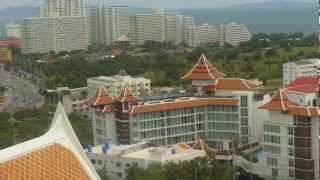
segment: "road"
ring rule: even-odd
[[[5,93],[5,104],[0,107],[0,111],[5,110],[11,112],[18,108],[27,108],[27,109],[36,107],[40,107],[42,106],[44,102],[44,98],[40,95],[38,91],[39,89],[34,85],[28,81],[27,81],[15,76],[10,72],[5,71],[0,69],[0,85],[5,87],[8,89]]]

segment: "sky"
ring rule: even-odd
[[[131,6],[147,7],[151,7],[156,8],[154,7],[165,8],[173,9],[184,8],[214,8],[233,5],[240,4],[253,3],[266,2],[273,1],[271,2],[284,1],[288,1],[293,2],[291,1],[306,2],[310,2],[310,0],[85,0],[87,4],[88,3],[92,3],[94,4],[103,2],[117,4],[123,4]],[[37,6],[44,0],[0,0],[0,9],[2,9],[9,6],[15,6],[28,5]]]

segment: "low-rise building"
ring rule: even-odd
[[[128,75],[127,74],[124,70],[121,70],[118,75],[110,76],[102,76],[90,78],[87,79],[88,95],[92,96],[98,91],[101,86],[106,88],[110,94],[110,95],[114,97],[119,96],[126,86],[128,86],[136,96],[146,96],[150,95],[151,91],[151,80],[147,79],[143,77],[135,77]]]
[[[140,142],[135,144],[129,145],[121,145],[119,146],[106,144],[93,147],[94,148],[89,147],[87,150],[87,154],[92,163],[96,169],[106,169],[112,180],[121,180],[126,178],[127,174],[127,169],[135,165],[143,169],[147,168],[149,164],[154,163],[158,163],[164,165],[169,162],[173,162],[178,163],[184,161],[188,161],[200,157],[207,157],[206,150],[203,148],[196,148],[200,147],[195,144],[195,148],[193,148],[188,145],[183,143],[179,143],[169,148],[161,147],[151,147],[149,143],[144,142]],[[206,145],[204,143],[202,147]]]
[[[306,59],[304,60],[303,60],[292,62],[285,63],[283,66],[283,81],[284,87],[287,87],[292,82],[296,79],[300,77],[307,76],[315,76],[320,75],[320,59]]]

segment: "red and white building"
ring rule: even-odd
[[[307,180],[312,180],[319,179],[319,127],[320,129],[319,118],[320,113],[319,104],[319,95],[320,77],[302,77],[295,80],[284,89],[281,89],[266,102],[260,108],[267,112],[267,116],[263,116],[263,127],[261,143],[262,151],[258,151],[254,153],[257,161],[250,166],[250,163],[240,157],[235,157],[235,164],[248,171],[267,179],[272,179],[275,177],[282,180],[290,179]]]
[[[108,93],[106,89],[100,88],[97,94],[86,102],[91,117],[93,117],[95,144],[103,144],[107,142],[113,144],[131,144],[139,142],[149,142],[158,146],[167,146],[176,144],[182,142],[189,144],[193,144],[197,138],[201,138],[205,140],[209,147],[220,150],[220,154],[225,155],[231,154],[232,143],[236,140],[241,147],[257,141],[259,139],[249,139],[250,136],[257,136],[261,132],[262,128],[250,128],[253,127],[262,127],[262,121],[256,120],[258,116],[259,111],[256,110],[256,106],[261,103],[255,96],[255,89],[259,86],[251,81],[237,78],[225,78],[225,74],[221,72],[210,63],[206,57],[202,55],[196,65],[182,79],[191,81],[196,90],[195,96],[144,102],[137,97],[133,95],[127,86],[120,96],[115,98],[107,95]],[[218,158],[231,158],[231,156],[218,156]]]

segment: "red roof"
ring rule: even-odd
[[[150,104],[134,106],[131,111],[131,114],[145,113],[148,112],[157,112],[164,111],[172,109],[178,109],[196,107],[210,105],[216,105],[233,106],[237,106],[239,103],[239,99],[233,98],[203,98],[199,99],[193,99],[177,101],[169,102],[165,102],[154,104]]]
[[[311,76],[309,77],[302,77],[298,78],[289,85],[285,90],[297,92],[304,93],[312,93],[319,92],[320,80],[320,76]]]
[[[272,98],[270,101],[263,105],[258,108],[263,109],[265,109],[273,111],[288,111],[290,106],[297,106],[297,104],[293,102],[291,102],[288,98],[288,97],[284,91],[285,90],[279,90]]]
[[[105,113],[114,112],[114,110],[110,105],[106,105],[106,107],[105,105],[102,111],[102,113]]]
[[[93,106],[98,106],[111,104],[113,103],[113,99],[108,93],[107,89],[103,87],[100,87],[96,94],[92,97],[85,101],[85,104]]]
[[[124,91],[122,93],[116,100],[116,101],[124,103],[122,102],[134,102],[138,101],[138,98],[135,96],[133,94],[128,87],[125,87]]]
[[[192,70],[182,77],[182,79],[187,80],[213,80],[224,77],[225,75],[225,74],[216,69],[213,65],[210,64],[206,56],[203,54],[199,59],[197,63],[192,69]]]
[[[248,80],[237,78],[221,78],[223,79],[218,79],[217,84],[218,85],[211,85],[203,87],[203,91],[207,91],[207,92],[219,90],[230,90],[247,91],[251,91],[257,88],[258,86],[258,85]]]
[[[295,106],[291,106],[289,111],[288,112],[289,115],[296,116],[313,117],[319,117],[320,115],[320,111],[318,107],[307,107]]]
[[[9,47],[11,46],[15,47],[20,48],[22,43],[21,39],[17,38],[12,39],[0,40],[0,47]]]

